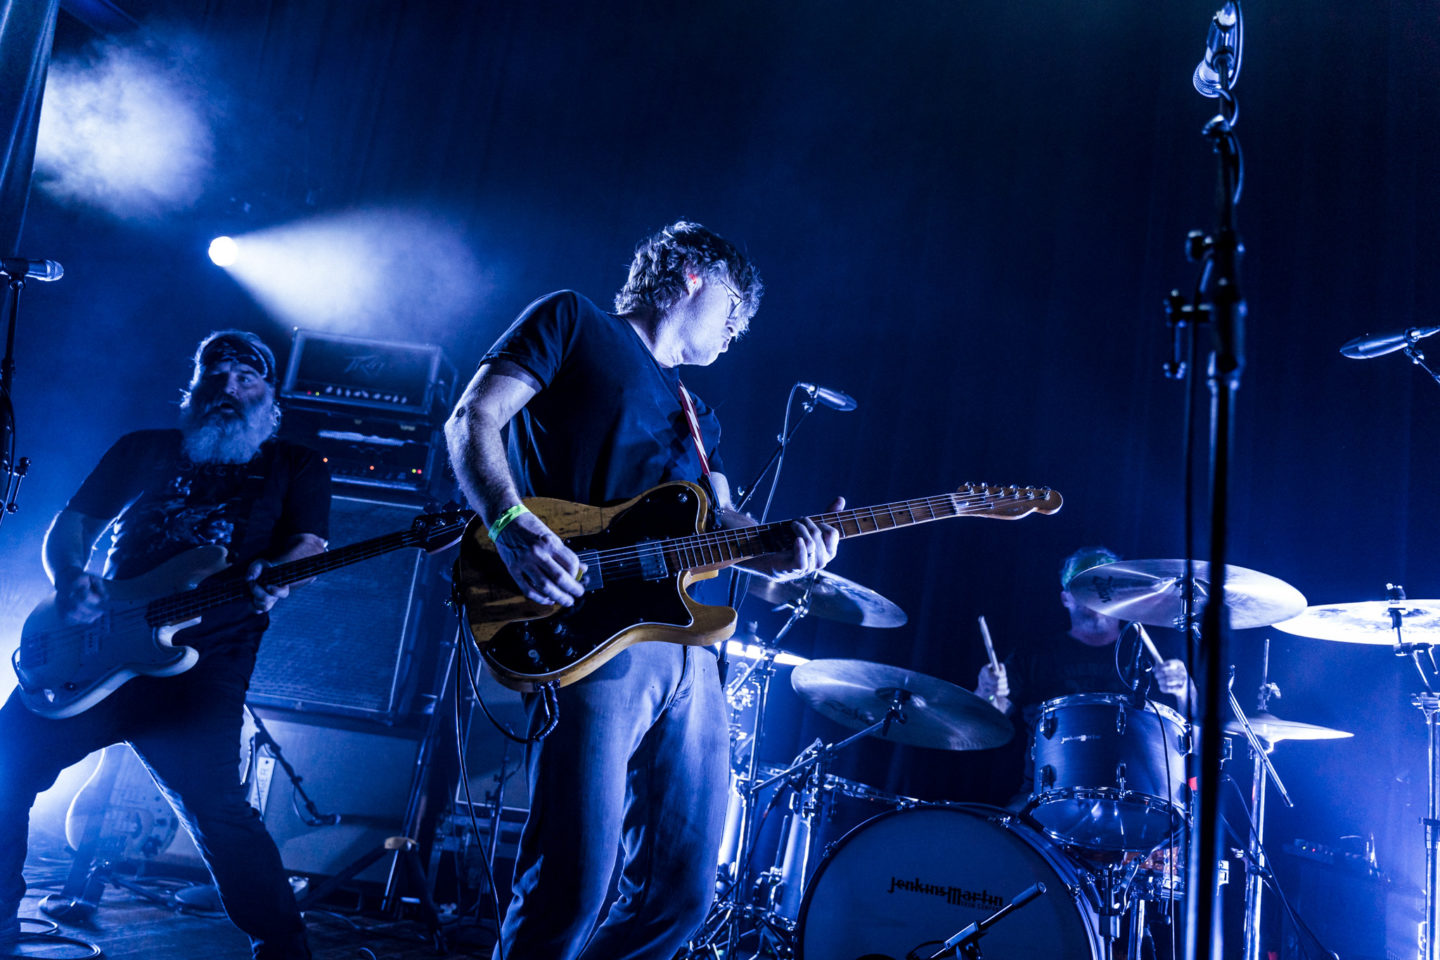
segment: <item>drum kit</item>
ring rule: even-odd
[[[1168,954],[1177,955],[1176,914],[1186,888],[1184,867],[1193,817],[1192,729],[1185,715],[1138,695],[1086,692],[1039,704],[1029,746],[1035,784],[1022,810],[900,797],[830,773],[834,756],[865,736],[942,750],[980,750],[1004,745],[1015,728],[989,701],[948,681],[906,669],[860,660],[807,660],[781,650],[780,640],[806,615],[873,627],[898,627],[907,619],[898,606],[864,586],[824,571],[802,581],[761,583],[753,592],[790,615],[774,638],[740,637],[729,642],[732,761],[731,802],[719,864],[716,906],[688,946],[685,957],[792,957],[813,960],[907,960],[948,956],[1104,960],[1120,955],[1139,960],[1146,937],[1160,943],[1146,909],[1159,909],[1170,929]],[[1271,626],[1292,634],[1334,641],[1392,644],[1419,666],[1426,693],[1414,697],[1430,731],[1431,796],[1427,830],[1427,915],[1433,922],[1440,865],[1440,802],[1433,773],[1440,768],[1440,682],[1429,649],[1440,642],[1440,601],[1407,601],[1396,587],[1387,602],[1311,607],[1289,583],[1255,571],[1227,565],[1223,598],[1232,630]],[[1098,612],[1139,624],[1194,630],[1209,593],[1208,566],[1171,559],[1111,563],[1078,574],[1068,587],[1074,597]],[[1270,714],[1269,641],[1265,640],[1259,710],[1247,716],[1232,690],[1226,734],[1247,740],[1253,765],[1246,850],[1236,852],[1245,864],[1245,960],[1259,959],[1261,892],[1269,871],[1263,847],[1267,779],[1291,803],[1270,756],[1280,742],[1350,738],[1351,733]],[[837,743],[814,742],[783,768],[758,761],[771,680],[783,665],[793,665],[790,684],[807,706],[855,732]],[[873,814],[835,840],[826,836],[826,823],[840,801],[856,801]]]

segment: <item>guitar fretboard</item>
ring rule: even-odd
[[[408,547],[421,547],[446,541],[462,534],[470,516],[467,512],[453,519],[381,536],[265,569],[258,580],[263,585],[285,586],[292,585],[355,563]],[[152,627],[184,622],[218,606],[246,599],[250,594],[250,586],[242,578],[236,577],[201,586],[195,589],[153,600],[146,608],[146,620]]]
[[[657,579],[693,569],[725,566],[788,548],[794,539],[790,520],[634,544],[629,546],[581,553],[591,586],[631,578]],[[1051,492],[1048,488],[984,488],[816,515],[808,519],[835,527],[844,539],[949,518],[990,513],[1003,506],[1048,500]]]

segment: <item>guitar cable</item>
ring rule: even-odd
[[[461,698],[457,689],[453,702],[454,719],[456,738],[459,781],[463,789],[471,833],[483,869],[485,882],[490,892],[490,899],[496,926],[496,950],[499,960],[506,960],[503,942],[503,916],[490,857],[486,855],[470,787],[467,760],[468,735],[461,705]],[[470,686],[474,692],[473,678],[468,660],[467,645],[461,642],[461,667],[472,681]],[[501,824],[501,817],[496,817],[495,830],[498,834]],[[477,899],[477,922],[479,903]]]
[[[527,745],[541,742],[552,733],[559,724],[558,681],[552,681],[538,686],[537,690],[541,698],[545,718],[539,731],[532,735],[521,737],[513,733],[507,725],[502,725],[493,714],[486,703],[478,685],[477,676],[482,664],[478,663],[478,646],[466,620],[464,605],[459,592],[458,558],[452,573],[450,603],[456,614],[459,627],[459,647],[461,668],[472,696],[493,727],[512,742]]]

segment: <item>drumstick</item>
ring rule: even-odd
[[[1157,667],[1163,665],[1164,658],[1146,631],[1143,624],[1136,622],[1137,631],[1146,648]]]
[[[998,675],[1000,667],[993,645],[985,618],[982,614],[978,619],[979,626],[988,657],[993,671]]]

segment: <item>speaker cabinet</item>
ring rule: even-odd
[[[418,677],[424,672],[421,659],[445,630],[453,630],[454,617],[443,601],[448,590],[448,552],[433,558],[420,551],[406,548],[338,569],[298,588],[275,606],[260,648],[248,698],[252,705],[367,719],[392,724],[413,709]],[[342,546],[406,529],[421,511],[417,506],[337,495],[331,502],[331,542]]]
[[[465,732],[465,771],[469,788],[468,799],[465,790],[465,784],[456,778],[455,805],[461,810],[468,801],[480,809],[492,804],[498,795],[506,807],[529,810],[529,799],[525,744],[513,742],[502,734],[477,704],[470,703]],[[521,695],[502,686],[482,667],[477,690],[497,723],[519,736],[526,734],[527,720]]]
[[[402,835],[407,804],[415,783],[423,731],[372,728],[342,721],[318,722],[318,718],[286,716],[258,709],[258,715],[301,780],[303,789],[324,817],[338,817],[338,822],[316,825],[306,822],[304,802],[279,764],[260,762],[253,794],[267,829],[275,840],[287,871],[333,877],[369,852],[378,849],[388,837]],[[384,884],[391,857],[383,856],[356,877],[360,880]]]

